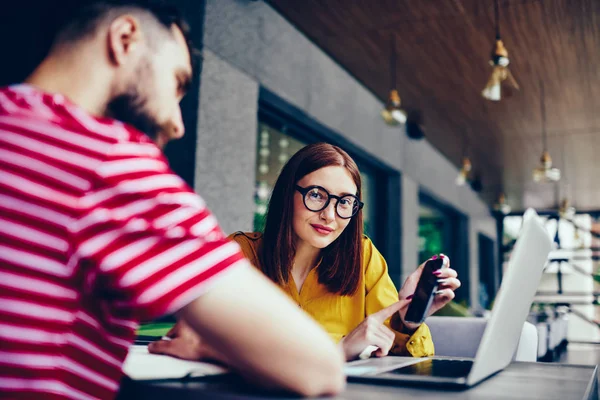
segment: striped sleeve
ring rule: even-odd
[[[141,321],[150,320],[178,310],[206,291],[217,278],[235,266],[242,265],[243,256],[237,244],[225,238],[216,220],[199,197],[176,175],[170,170],[161,152],[152,143],[127,143],[115,144],[109,155],[96,171],[96,184],[81,200],[81,214],[72,228],[75,246],[71,262],[84,265],[85,290],[99,292],[117,315],[134,316]]]

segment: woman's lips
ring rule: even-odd
[[[334,231],[333,230],[333,229],[322,225],[316,224],[311,224],[311,225],[319,234],[323,235],[327,235]]]

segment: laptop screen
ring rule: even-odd
[[[436,377],[455,378],[466,377],[469,373],[474,362],[467,360],[434,359],[428,359],[423,361],[387,372],[387,374],[406,375],[434,376]]]

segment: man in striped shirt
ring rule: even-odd
[[[49,54],[24,84],[0,89],[0,398],[113,398],[122,376],[121,367],[139,322],[176,312],[213,348],[225,356],[233,368],[265,385],[287,389],[306,395],[334,393],[343,388],[342,355],[326,334],[244,259],[237,245],[227,241],[206,204],[171,171],[157,144],[184,135],[179,103],[193,74],[185,24],[168,9],[139,0],[87,1],[60,31]]]

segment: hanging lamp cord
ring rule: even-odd
[[[391,32],[390,39],[390,69],[391,85],[391,89],[397,89],[396,86],[396,51],[395,34]]]
[[[540,82],[540,102],[541,110],[542,130],[543,150],[547,152],[547,140],[546,117],[545,94],[545,93],[543,81],[541,79]]]
[[[500,32],[499,10],[499,0],[495,0],[494,5],[495,24],[496,34],[496,40],[500,40],[501,39]]]

